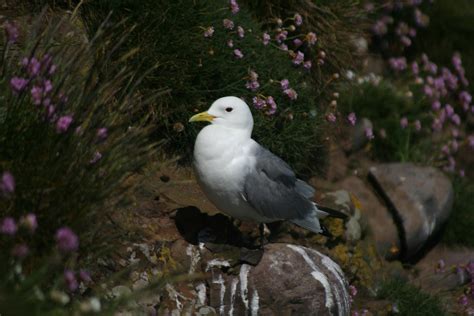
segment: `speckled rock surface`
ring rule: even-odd
[[[230,315],[348,315],[350,311],[349,296],[347,289],[348,284],[339,266],[328,257],[313,249],[289,244],[270,244],[265,247],[265,251],[262,259],[257,266],[241,265],[236,275],[230,275],[223,272],[219,269],[212,269],[212,280],[210,286],[210,305],[221,314]]]

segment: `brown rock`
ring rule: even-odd
[[[368,225],[371,233],[375,241],[378,252],[388,259],[394,259],[398,253],[393,250],[400,249],[400,244],[398,230],[389,211],[381,202],[372,190],[368,186],[366,183],[356,176],[351,176],[338,183],[338,187],[339,187],[348,191],[355,197],[360,205],[360,211],[363,219]]]

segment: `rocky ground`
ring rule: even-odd
[[[458,298],[462,292],[462,285],[469,282],[469,275],[457,268],[474,259],[474,249],[450,248],[437,243],[438,233],[452,210],[453,188],[448,178],[437,169],[405,163],[377,164],[364,158],[363,152],[348,151],[344,146],[331,148],[329,171],[326,176],[308,180],[317,190],[315,201],[340,210],[349,215],[348,220],[330,219],[324,222],[334,236],[330,238],[314,234],[288,223],[276,223],[268,225],[267,237],[268,242],[263,251],[258,250],[258,229],[256,224],[233,221],[219,213],[200,191],[191,169],[176,166],[172,163],[152,167],[148,170],[141,195],[136,197],[135,206],[126,212],[114,215],[114,221],[127,235],[123,252],[103,263],[109,270],[134,264],[128,280],[109,284],[112,295],[120,295],[145,287],[155,275],[171,279],[159,290],[135,301],[144,310],[162,315],[179,315],[188,313],[202,315],[235,314],[269,315],[346,314],[351,310],[368,310],[368,314],[383,315],[396,311],[396,302],[377,298],[377,292],[383,282],[393,278],[407,280],[422,290],[439,296],[448,311],[459,311]],[[349,284],[358,288],[357,295]],[[172,280],[177,274],[182,281]]]

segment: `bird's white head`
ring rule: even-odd
[[[189,122],[200,121],[207,121],[213,123],[211,124],[226,126],[224,127],[251,132],[253,128],[253,119],[252,114],[247,104],[239,98],[233,96],[229,96],[218,99],[214,102],[208,110],[208,111],[197,114],[190,118]]]

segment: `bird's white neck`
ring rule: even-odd
[[[235,149],[239,148],[244,143],[248,141],[251,137],[251,129],[246,130],[230,128],[220,125],[213,124],[207,126],[201,130],[196,139],[194,150],[194,156],[197,163],[200,160],[213,160],[219,157],[223,158],[223,155],[227,155],[231,156]]]

